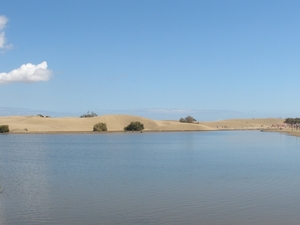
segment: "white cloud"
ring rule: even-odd
[[[0,14],[0,49],[5,49],[10,48],[13,46],[11,45],[7,45],[5,44],[6,42],[5,32],[3,31],[5,28],[6,24],[8,21],[8,20],[5,16],[1,16]]]
[[[48,81],[52,75],[52,71],[47,69],[48,66],[46,61],[45,63],[45,61],[37,65],[35,65],[30,63],[26,64],[24,64],[19,68],[15,69],[8,73],[0,73],[0,84],[4,84],[14,82],[29,82]],[[13,46],[11,45],[7,45],[6,43],[6,39],[4,30],[8,21],[7,17],[0,15],[0,49],[9,49]]]
[[[0,73],[0,84],[4,84],[14,82],[30,82],[47,81],[51,78],[52,74],[52,71],[46,68],[48,67],[47,62],[43,61],[45,62],[39,63],[41,64],[35,65],[30,63],[26,64],[23,64],[20,68],[12,70],[11,72],[7,73]]]
[[[4,16],[0,16],[0,30],[4,29],[6,24],[8,21],[8,19]]]
[[[5,33],[4,32],[0,32],[0,48],[4,48],[5,38]]]

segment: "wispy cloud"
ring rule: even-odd
[[[2,15],[0,15],[0,49],[8,49],[12,47],[11,43],[10,45],[7,45],[6,43],[6,39],[4,30],[8,21],[7,17],[6,17]]]
[[[135,109],[119,110],[99,109],[95,109],[95,112],[100,113],[97,115],[106,114],[125,114],[136,115],[150,118],[155,119],[179,120],[181,117],[192,116],[199,121],[210,120],[218,120],[232,118],[237,118],[243,116],[245,112],[236,111],[232,110],[212,109],[213,110],[205,109],[200,109],[168,108],[146,108],[142,109]]]
[[[182,116],[196,114],[208,115],[215,114],[231,113],[235,113],[237,114],[241,112],[229,110],[210,110],[192,109],[184,109],[176,108],[178,109],[162,108],[147,108],[149,109],[144,109],[144,111],[149,113],[156,114],[161,114],[172,115],[170,114],[179,115],[184,115]]]
[[[38,109],[21,108],[7,107],[1,107],[0,105],[0,116],[35,116],[33,115],[41,114],[45,116],[58,117],[65,117],[70,116],[79,117],[80,113],[73,113],[60,112],[50,111]]]
[[[19,68],[15,69],[8,73],[0,73],[0,84],[5,84],[15,82],[22,82],[29,83],[41,81],[47,81],[51,78],[52,74],[51,70],[47,69],[48,67],[47,62],[43,61],[45,62],[39,63],[41,64],[35,65],[30,63],[26,64],[24,64]]]

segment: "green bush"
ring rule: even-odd
[[[137,121],[135,122],[131,122],[128,126],[124,127],[124,130],[127,131],[142,131],[144,129],[144,125],[141,123]]]
[[[192,116],[188,116],[184,118],[181,118],[179,121],[183,123],[193,123],[197,121],[197,120],[192,117]]]
[[[45,116],[41,114],[37,114],[36,116],[38,117],[47,118],[51,118],[51,117],[47,115]]]
[[[101,131],[99,132],[103,131],[107,131],[107,127],[106,123],[100,123],[102,122],[95,124],[93,128],[93,131]]]
[[[89,112],[89,110],[87,113],[80,116],[80,118],[86,118],[99,116],[97,114],[92,111],[93,112]]]
[[[4,133],[9,132],[9,126],[7,125],[0,125],[0,133]]]
[[[300,118],[285,118],[287,119],[283,122],[289,124],[291,124],[289,125],[300,123]]]

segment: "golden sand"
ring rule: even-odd
[[[42,132],[46,133],[49,132],[53,133],[70,132],[68,133],[77,132],[91,132],[95,124],[99,122],[106,123],[107,125],[108,131],[114,132],[123,131],[124,127],[128,125],[131,122],[138,121],[144,124],[145,130],[143,131],[198,131],[221,130],[260,129],[270,129],[274,128],[274,125],[282,125],[284,120],[275,118],[255,119],[238,119],[226,120],[211,122],[202,122],[190,124],[188,123],[180,123],[179,121],[167,120],[153,120],[137,116],[127,115],[105,115],[89,118],[68,117],[62,118],[48,118],[36,116],[14,116],[0,117],[0,125],[9,125],[10,131],[12,133],[37,133]]]

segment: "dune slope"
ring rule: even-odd
[[[45,132],[88,132],[93,130],[93,126],[98,122],[102,122],[107,124],[108,131],[123,131],[124,127],[128,125],[130,122],[137,121],[143,123],[146,131],[193,131],[227,129],[254,129],[267,128],[275,124],[283,124],[283,119],[243,119],[227,120],[212,122],[203,122],[196,124],[180,123],[179,121],[163,120],[153,120],[137,116],[127,115],[105,115],[89,118],[79,118],[75,117],[57,118],[45,118],[37,116],[16,116],[0,117],[0,125],[9,125],[10,129],[12,133]]]

